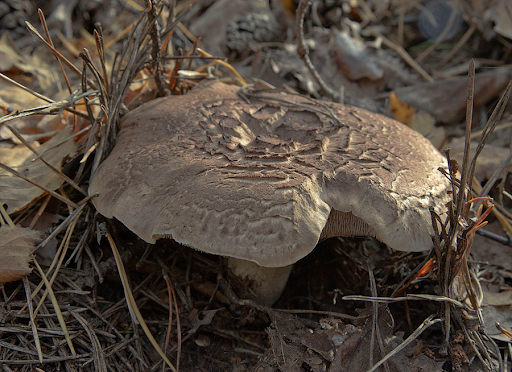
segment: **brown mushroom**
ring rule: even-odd
[[[287,280],[292,264],[312,251],[320,238],[335,236],[373,236],[395,249],[405,251],[420,251],[432,248],[430,207],[441,208],[447,197],[448,182],[436,168],[444,165],[445,159],[425,138],[398,122],[378,114],[354,107],[320,101],[283,93],[264,93],[243,98],[239,96],[240,87],[210,82],[185,95],[157,99],[134,110],[123,118],[117,142],[112,152],[99,168],[90,186],[90,194],[100,193],[93,201],[99,212],[109,218],[115,217],[149,244],[165,237],[202,251],[236,259],[229,264],[237,275],[248,278],[260,302],[271,304],[278,298]]]

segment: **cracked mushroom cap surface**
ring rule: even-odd
[[[440,210],[447,199],[448,182],[436,168],[445,165],[445,159],[424,137],[395,120],[355,107],[310,99],[295,95],[267,91],[241,98],[239,87],[217,82],[200,86],[185,95],[156,99],[132,111],[122,119],[117,142],[112,152],[100,166],[90,185],[90,194],[99,193],[93,202],[99,212],[109,218],[115,217],[149,244],[164,237],[205,252],[248,260],[267,267],[280,267],[294,263],[312,251],[320,237],[367,235],[374,236],[394,249],[405,251],[420,251],[432,248],[430,207]]]

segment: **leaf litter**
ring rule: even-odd
[[[51,198],[25,197],[16,214],[8,203],[8,211],[17,224],[30,219],[33,226],[44,213],[67,215],[63,222],[45,231],[46,238],[38,247],[53,239],[60,241],[53,262],[40,268],[36,251],[36,270],[22,281],[4,284],[1,362],[12,367],[23,365],[25,369],[44,361],[43,367],[92,370],[143,370],[163,368],[163,358],[170,370],[232,370],[343,370],[349,366],[359,370],[409,370],[420,367],[429,370],[499,370],[501,364],[510,362],[509,349],[499,343],[500,351],[487,335],[496,336],[494,321],[499,321],[505,332],[509,327],[506,309],[502,315],[485,310],[509,308],[508,294],[511,268],[471,262],[469,252],[477,244],[487,211],[504,227],[510,224],[506,198],[498,198],[492,211],[489,204],[478,210],[475,195],[486,196],[490,190],[464,157],[460,164],[462,179],[456,173],[455,162],[451,161],[454,200],[446,223],[433,216],[440,236],[435,237],[435,250],[428,255],[390,252],[373,240],[346,239],[322,242],[325,250],[313,253],[310,262],[300,262],[291,274],[296,284],[285,292],[275,308],[267,308],[240,298],[244,288],[236,286],[220,261],[168,241],[149,246],[136,239],[120,224],[99,219],[78,189],[60,181],[49,187]],[[414,110],[427,110],[437,121],[456,126],[465,112],[465,77],[450,82],[436,81],[436,65],[443,61],[445,72],[470,59],[471,49],[455,43],[460,52],[457,58],[448,55],[441,41],[422,56],[422,63],[413,60],[430,45],[413,48],[414,28],[403,15],[416,13],[407,6],[384,9],[369,1],[343,8],[347,22],[336,23],[350,28],[361,54],[376,64],[369,66],[371,74],[345,75],[339,60],[346,52],[334,52],[331,36],[318,26],[330,18],[323,7],[311,7],[303,31],[311,58],[311,66],[305,66],[293,47],[285,49],[280,45],[253,44],[246,60],[228,64],[222,58],[223,48],[199,50],[187,26],[218,22],[219,14],[198,6],[184,13],[174,11],[186,9],[180,2],[173,11],[159,3],[146,2],[143,14],[139,3],[123,1],[124,10],[116,13],[117,25],[76,33],[79,37],[61,44],[56,37],[53,42],[66,69],[74,63],[69,79],[81,101],[55,96],[56,90],[35,84],[30,87],[50,95],[53,102],[35,112],[42,115],[58,114],[72,130],[65,136],[74,148],[55,154],[55,167],[85,188],[88,180],[115,140],[117,117],[163,89],[173,88],[169,94],[180,94],[198,84],[196,78],[229,78],[243,82],[251,76],[235,76],[236,71],[263,71],[269,68],[280,78],[274,81],[317,96],[329,96],[383,112],[389,110],[380,92],[386,88],[407,96],[431,99],[426,106],[404,99]],[[486,92],[480,93],[478,80],[473,96],[484,108],[503,88],[510,76],[506,69],[491,72]],[[281,25],[293,30],[295,5],[291,2],[280,10],[266,9],[282,19]],[[468,38],[493,35],[493,27],[483,22],[476,27],[467,26]],[[158,56],[151,43],[159,38],[164,43],[159,52],[171,50],[173,54]],[[148,15],[153,9],[160,18],[158,31]],[[127,30],[124,44],[114,42],[120,30]],[[398,15],[398,25],[385,17],[390,10]],[[486,131],[499,122],[498,114],[492,116]],[[431,116],[418,125],[432,130]],[[506,51],[507,41],[499,38],[498,44]],[[37,151],[64,131],[60,130],[53,138],[37,147]],[[435,80],[428,85],[418,84],[422,79]],[[289,47],[297,44],[283,34]],[[45,165],[38,165],[49,174],[56,175]],[[494,284],[492,288],[479,284],[479,280]],[[492,185],[498,178],[493,172],[489,177]],[[110,245],[99,237],[111,235]],[[314,77],[314,68],[320,72],[321,81]],[[474,195],[470,195],[467,184],[474,186]],[[21,340],[16,334],[33,334]],[[368,302],[368,307],[360,309],[361,301]],[[370,58],[375,53],[388,57]],[[138,78],[138,88],[131,84]],[[16,129],[23,134],[23,124]],[[236,20],[241,15],[228,15]]]

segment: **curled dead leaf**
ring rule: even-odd
[[[20,279],[29,274],[32,270],[28,264],[32,259],[32,254],[35,248],[35,244],[40,238],[40,232],[24,228],[18,227],[2,226],[0,229],[0,283],[15,281]]]

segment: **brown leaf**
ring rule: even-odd
[[[486,144],[479,156],[476,164],[475,177],[481,182],[488,180],[498,168],[504,160],[508,157],[509,153],[508,149],[490,144]],[[454,138],[449,145],[451,149],[451,156],[461,164],[462,164],[464,149],[464,138]],[[471,142],[470,153],[470,160],[474,155],[479,142]],[[508,170],[512,172],[512,169],[509,164]]]
[[[22,145],[17,146],[9,149],[4,148],[0,149],[0,162],[12,168],[37,183],[53,190],[61,186],[63,182],[61,178],[54,172],[49,169],[41,160],[31,161],[36,157],[29,149]],[[2,195],[2,202],[6,204],[9,214],[11,214],[22,209],[35,199],[44,194],[43,190],[16,176],[3,170],[0,170],[0,195]],[[75,154],[77,147],[76,143],[72,139],[60,144],[65,139],[72,135],[72,130],[69,128],[65,128],[52,138],[39,147],[35,146],[40,155],[45,152],[44,159],[59,170],[65,157]]]
[[[40,53],[48,53],[39,51],[32,56],[19,53],[18,49],[13,45],[6,33],[0,38],[0,71],[21,71],[36,77],[41,89],[44,91],[50,90],[55,84],[58,79],[59,74],[56,69],[56,65],[50,65],[41,59]]]
[[[428,112],[434,116],[438,121],[445,123],[456,123],[465,117],[467,94],[467,77],[464,76],[455,78],[443,80],[439,80],[432,83],[424,83],[408,87],[399,88],[394,91],[396,95],[401,101],[405,102],[414,107]],[[488,102],[499,94],[505,87],[511,75],[510,71],[501,67],[491,71],[476,74],[474,95],[475,99],[475,107],[481,106]]]
[[[276,371],[297,371],[306,366],[312,371],[362,371],[370,369],[369,360],[372,324],[372,308],[362,310],[358,322],[362,326],[356,326],[344,323],[338,319],[322,319],[320,323],[321,327],[309,329],[294,315],[280,313],[276,311],[271,312],[272,325],[267,331],[269,335],[270,349],[266,351],[255,370],[259,372]],[[416,347],[413,345],[406,348],[389,360],[388,364],[392,372],[420,370],[432,372],[441,370],[437,363],[423,354],[416,354],[409,352]],[[389,310],[385,309],[380,312],[379,323],[386,354],[403,341],[402,337],[393,335],[394,321]],[[373,362],[377,363],[383,356],[379,351],[379,346],[375,343],[373,349],[374,355]]]
[[[29,267],[29,263],[32,259],[32,252],[34,251],[36,242],[40,239],[40,232],[18,227],[2,226],[0,229],[0,281],[1,283],[19,280],[30,273],[32,269]]]
[[[390,93],[390,110],[395,119],[409,126],[410,128],[415,130],[431,141],[434,146],[439,149],[443,146],[447,138],[446,130],[442,127],[436,127],[436,119],[426,111],[418,110],[404,102],[399,100],[393,92]]]
[[[509,0],[499,0],[490,3],[490,8],[486,14],[485,17],[495,22],[494,31],[501,35],[510,39],[512,39],[512,5]]]

